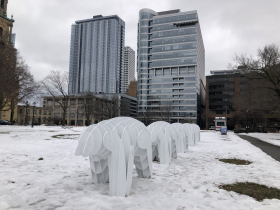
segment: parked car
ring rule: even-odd
[[[0,120],[0,125],[11,125],[11,122],[10,122],[6,120]]]

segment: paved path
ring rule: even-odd
[[[246,135],[237,135],[241,138],[248,141],[255,146],[260,148],[262,151],[269,155],[276,160],[280,162],[280,147],[275,145],[270,144],[266,142],[264,142],[256,138]]]

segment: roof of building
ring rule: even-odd
[[[220,75],[224,75],[239,74],[245,74],[249,72],[251,70],[243,69],[236,69],[232,70],[214,70],[209,72],[213,75],[209,75],[209,76]]]
[[[105,16],[99,15],[95,15],[97,16],[92,16],[94,17],[90,19],[78,20],[74,22],[77,24],[86,22],[97,21],[111,19],[117,19],[120,23],[121,25],[125,26],[125,22],[117,15]]]
[[[0,18],[1,17],[9,21],[14,22],[14,19],[12,17],[11,19],[5,16],[0,14]]]

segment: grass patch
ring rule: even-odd
[[[234,159],[236,158],[232,159],[219,159],[219,161],[226,163],[234,164],[239,165],[248,165],[252,163],[252,162],[246,160],[238,159]]]
[[[80,134],[61,134],[57,135],[53,135],[52,138],[63,139],[77,139],[78,136],[80,136]]]
[[[38,160],[43,160],[43,158],[39,158]]]
[[[242,183],[237,183],[226,185],[220,185],[219,188],[222,189],[229,191],[233,191],[237,193],[246,195],[251,197],[257,200],[257,201],[261,201],[265,199],[279,199],[280,201],[280,190],[276,188],[268,187],[267,186],[249,182],[246,182]]]

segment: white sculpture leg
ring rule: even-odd
[[[185,140],[186,139],[185,137],[184,126],[180,123],[173,123],[172,126],[174,128],[174,132],[177,133],[172,135],[172,136],[176,142],[177,153],[184,153],[187,148],[187,144]]]
[[[172,157],[177,159],[177,152],[176,141],[171,137],[172,133],[172,132],[176,133],[173,129],[173,128],[169,123],[162,121],[158,121],[153,123],[148,126],[148,130],[149,130],[151,134],[153,153],[153,158],[157,158],[161,164],[169,164],[171,160]]]

